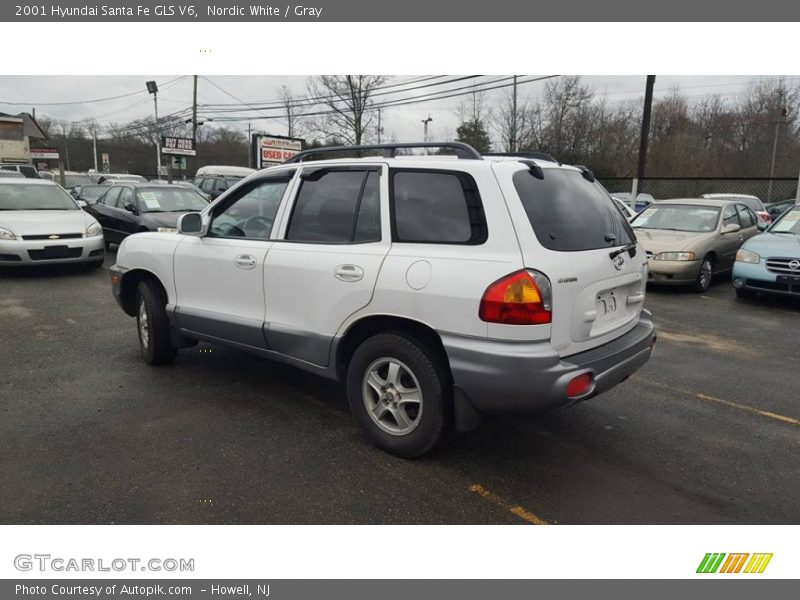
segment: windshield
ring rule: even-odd
[[[137,192],[141,210],[145,212],[183,212],[200,211],[208,205],[207,201],[199,194],[192,190],[184,188],[160,188],[140,188]]]
[[[800,235],[800,205],[798,205],[786,212],[770,229],[770,233],[792,233],[790,234]]]
[[[59,186],[51,184],[46,185],[26,184],[20,184],[0,185],[0,210],[12,211],[17,210],[80,210],[70,195]]]
[[[632,223],[633,228],[671,230],[689,232],[710,232],[716,230],[720,209],[715,207],[665,204],[666,205],[651,205],[638,215]]]

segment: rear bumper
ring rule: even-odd
[[[73,263],[103,260],[105,253],[105,244],[102,236],[87,238],[71,238],[51,240],[0,240],[0,266],[4,267],[9,266],[39,265]],[[48,248],[60,247],[62,256],[57,258],[48,258],[45,254]]]
[[[632,330],[611,342],[585,352],[562,358],[552,348],[548,342],[511,342],[442,334],[442,341],[449,360],[457,394],[464,397],[474,409],[482,413],[505,412],[539,412],[591,398],[613,387],[635,372],[649,360],[655,338],[655,331],[648,311],[643,311],[640,320]],[[592,373],[595,383],[588,393],[576,398],[566,396],[566,387],[571,380],[585,373]]]

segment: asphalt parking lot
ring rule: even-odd
[[[492,418],[477,432],[456,435],[434,455],[415,461],[394,458],[370,446],[349,414],[341,387],[290,368],[207,344],[181,351],[175,365],[154,369],[139,359],[134,321],[121,312],[111,297],[107,268],[115,259],[112,251],[103,270],[45,269],[0,272],[0,522],[5,524],[326,523],[486,523],[509,524],[800,523],[800,389],[795,368],[800,358],[798,303],[779,299],[737,301],[726,278],[720,279],[705,296],[674,289],[649,289],[647,306],[654,314],[660,338],[651,362],[627,382],[593,401],[542,416]]]

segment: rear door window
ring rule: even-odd
[[[345,243],[380,241],[379,176],[378,171],[362,169],[351,170],[319,169],[304,172],[301,186],[296,198],[286,234],[286,241],[320,243]]]
[[[110,207],[116,207],[116,201],[122,189],[115,187],[109,190],[102,199],[102,203]]]
[[[586,180],[580,172],[569,169],[545,169],[543,180],[536,177],[528,170],[518,171],[513,177],[513,182],[538,241],[547,249],[558,251],[582,251],[625,245],[634,241],[634,236],[626,220],[614,205],[612,199],[599,183]]]
[[[752,210],[743,204],[738,204],[740,205],[736,205],[737,210],[739,213],[739,218],[742,229],[743,228],[751,227],[755,225],[757,221],[755,214]]]
[[[393,236],[395,241],[409,243],[480,244],[488,238],[485,217],[477,187],[471,176],[465,173],[425,170],[394,170],[392,176],[392,214]]]

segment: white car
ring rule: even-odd
[[[180,216],[177,234],[145,233],[130,235],[120,246],[112,273],[112,291],[125,312],[136,319],[143,360],[156,365],[173,361],[178,349],[201,341],[223,344],[346,382],[351,409],[369,436],[383,449],[402,456],[418,456],[432,449],[449,428],[474,428],[483,412],[538,412],[587,399],[623,381],[648,361],[656,338],[649,314],[643,307],[648,262],[629,225],[590,171],[543,160],[483,157],[467,144],[421,144],[363,146],[360,151],[381,150],[380,157],[309,161],[342,148],[306,151],[286,163],[251,175],[199,213]],[[398,152],[433,146],[451,149],[457,156],[397,156]]]
[[[39,179],[0,178],[0,266],[15,266],[35,264],[83,262],[92,267],[102,267],[105,254],[105,247],[102,228],[94,218],[81,209],[77,202],[60,186],[50,181]]]
[[[629,222],[633,220],[638,214],[627,204],[623,201],[616,197],[612,196],[612,200],[622,213]]]

